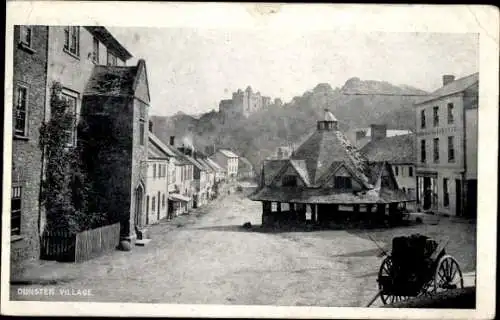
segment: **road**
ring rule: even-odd
[[[11,285],[11,298],[18,300],[129,302],[205,304],[260,305],[305,306],[364,306],[376,292],[376,275],[381,262],[377,246],[369,239],[368,234],[383,246],[389,248],[391,237],[419,232],[435,237],[446,235],[453,239],[446,250],[458,259],[464,272],[475,270],[475,224],[445,220],[436,225],[424,224],[412,227],[369,230],[342,230],[270,233],[240,228],[247,221],[255,225],[260,225],[261,204],[250,201],[240,194],[233,194],[199,209],[187,216],[178,217],[172,222],[162,222],[150,228],[152,241],[146,247],[136,247],[130,252],[116,251],[80,264],[70,264],[47,262],[41,266],[27,271],[24,276],[32,285]],[[92,290],[92,296],[62,296],[56,292],[54,296],[43,296],[21,295],[18,288],[68,288],[74,290]]]

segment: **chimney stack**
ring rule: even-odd
[[[371,140],[373,141],[383,139],[387,137],[387,125],[385,124],[378,125],[376,124],[372,124],[371,127]]]
[[[445,86],[450,83],[454,81],[455,80],[455,76],[453,75],[443,75],[442,80],[443,78],[443,86]]]
[[[175,146],[175,136],[170,136],[170,144],[171,146]]]

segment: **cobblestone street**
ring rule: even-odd
[[[418,232],[439,239],[445,236],[451,238],[446,250],[458,260],[463,272],[475,271],[475,239],[476,225],[464,221],[442,217],[432,223],[389,229],[357,230],[341,230],[267,233],[259,231],[261,204],[247,199],[241,194],[234,194],[193,211],[190,215],[177,217],[174,221],[158,223],[150,228],[152,241],[146,247],[134,247],[132,252],[115,251],[87,262],[76,264],[68,264],[53,262],[43,262],[38,266],[28,269],[17,283],[11,286],[11,300],[22,300],[128,302],[255,305],[312,306],[365,306],[377,291],[376,277],[382,258],[378,257],[380,251],[369,235],[385,248],[390,248],[392,237]],[[57,291],[53,295],[23,295],[19,288],[53,288]],[[91,290],[92,296],[77,295],[61,295],[58,289],[81,290]],[[240,226],[249,220],[254,227],[248,231]],[[379,299],[374,305],[380,305]]]

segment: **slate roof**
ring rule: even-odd
[[[416,140],[414,134],[398,135],[377,140],[373,140],[367,143],[360,151],[370,162],[385,161],[389,163],[416,163],[416,156],[415,152],[416,148]]]
[[[276,175],[288,161],[289,160],[264,160],[263,164],[263,168],[264,184],[266,185],[270,184]]]
[[[134,87],[138,69],[138,66],[112,66],[96,65],[93,70],[91,77],[86,86],[84,93],[86,95],[96,95],[119,96],[133,96],[135,89]]]
[[[378,190],[371,190],[364,192],[355,193],[351,192],[340,192],[324,188],[318,189],[309,188],[289,187],[274,188],[270,187],[264,187],[250,196],[249,199],[257,201],[275,201],[285,203],[329,204],[372,204],[398,202],[408,202],[413,200],[408,198],[402,190],[392,190],[384,188]]]
[[[433,92],[428,96],[418,100],[415,104],[422,104],[442,97],[461,92],[465,90],[475,84],[479,82],[479,73],[475,73],[468,76],[457,79],[450,83],[440,88]]]
[[[235,158],[236,156],[236,158],[240,157],[231,151],[226,149],[219,149],[218,151],[222,153],[225,156],[231,158]]]
[[[207,163],[206,159],[201,158],[197,158],[196,161],[197,161],[204,167],[206,171],[214,172],[215,170]]]
[[[337,130],[317,130],[293,153],[290,159],[295,160],[305,160],[306,166],[311,183],[314,184],[329,170],[334,162],[343,162],[352,168],[358,178],[368,183],[367,175],[368,171],[367,160],[348,140],[343,133]]]

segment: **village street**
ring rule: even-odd
[[[150,228],[152,241],[146,247],[134,247],[132,252],[116,251],[83,263],[69,264],[43,261],[42,266],[27,271],[24,276],[25,283],[11,285],[11,298],[15,300],[27,300],[125,302],[255,305],[316,306],[365,306],[377,290],[376,276],[382,259],[377,256],[380,251],[370,239],[369,235],[385,248],[389,247],[392,236],[405,235],[417,232],[439,239],[447,235],[451,240],[446,251],[457,258],[464,273],[475,269],[475,225],[464,221],[442,217],[437,224],[422,224],[414,226],[389,229],[266,233],[259,231],[261,204],[247,199],[241,194],[236,193],[215,201],[187,216],[178,217],[172,222],[162,222]],[[19,288],[43,288],[55,288],[56,292],[54,296],[19,295]],[[76,290],[91,290],[92,297],[62,296],[57,291],[61,288]],[[240,226],[248,220],[254,227],[249,231]],[[381,305],[379,299],[374,305]]]

